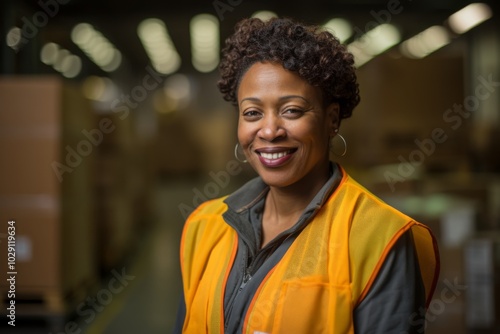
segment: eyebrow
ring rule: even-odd
[[[299,95],[287,95],[279,98],[279,101],[289,100],[292,99],[297,98],[301,99],[307,103],[310,103],[305,98]],[[249,97],[242,99],[240,102],[240,104],[246,100],[254,102],[260,102],[262,101],[258,98],[254,97]]]

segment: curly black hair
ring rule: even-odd
[[[237,105],[237,91],[241,78],[251,65],[257,62],[272,62],[281,64],[285,69],[295,72],[313,86],[318,87],[322,90],[326,105],[333,102],[339,103],[340,118],[348,118],[360,100],[353,56],[339,40],[330,33],[317,26],[308,26],[288,18],[275,18],[265,21],[255,18],[242,19],[236,26],[234,34],[228,38],[222,51],[222,58],[219,68],[221,77],[217,84],[225,100]]]

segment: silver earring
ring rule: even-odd
[[[332,137],[331,139],[335,138],[337,135],[342,140],[344,147],[344,148],[341,154],[338,154],[332,150],[333,153],[337,156],[342,157],[346,155],[347,151],[347,145],[346,141],[344,137],[338,133],[338,129],[335,130],[336,136]],[[333,145],[330,141],[330,146],[332,149]]]
[[[239,143],[237,143],[234,150],[234,153],[236,160],[242,163],[246,163],[249,161],[246,159],[241,160],[238,156],[238,153]]]

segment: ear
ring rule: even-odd
[[[340,124],[340,111],[339,104],[335,102],[329,104],[326,109],[326,123],[328,126],[328,131],[330,135],[330,136],[334,136],[336,134],[336,130],[339,128]]]

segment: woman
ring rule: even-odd
[[[338,133],[341,119],[350,117],[359,100],[353,57],[330,33],[286,19],[275,19],[265,22],[255,19],[245,19],[238,24],[235,32],[226,42],[220,69],[219,87],[225,99],[234,103],[239,111],[237,157],[242,154],[259,175],[230,196],[206,202],[196,209],[186,221],[181,243],[181,264],[184,290],[176,332],[192,333],[382,333],[423,332],[425,311],[434,290],[438,272],[438,258],[434,239],[427,228],[387,205],[359,185],[338,165],[329,161],[330,142]]]

